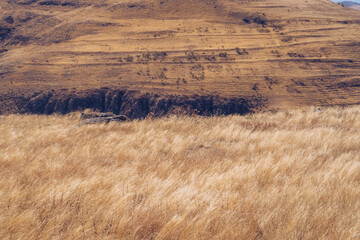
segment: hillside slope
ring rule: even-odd
[[[256,110],[262,109],[287,108],[309,105],[358,104],[360,100],[360,14],[356,10],[344,8],[327,0],[260,0],[256,1],[204,0],[191,1],[161,0],[140,1],[88,0],[69,1],[63,0],[10,0],[0,2],[0,113],[19,112],[65,112],[90,107],[118,112],[123,110],[151,112],[165,101],[167,106],[163,112],[169,111],[170,105],[175,102],[180,106],[188,100],[178,100],[179,96],[189,96],[193,102],[187,106],[196,110],[201,105],[200,111],[214,113],[214,100],[219,107],[230,101],[237,102],[239,98],[245,103],[244,108]],[[203,96],[212,96],[208,102],[200,104],[197,99]],[[231,106],[229,111],[242,112],[238,108]],[[135,104],[139,110],[130,109]]]

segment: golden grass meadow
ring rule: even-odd
[[[342,108],[338,107],[321,109],[310,108],[240,116],[214,117],[174,117],[141,120],[129,122],[78,126],[79,112],[63,116],[10,115],[0,117],[0,239],[360,239],[360,106]]]

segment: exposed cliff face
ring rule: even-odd
[[[246,114],[261,109],[266,100],[255,97],[246,99],[242,98],[223,98],[215,96],[185,96],[169,95],[161,96],[157,94],[147,93],[143,94],[137,91],[113,90],[105,88],[90,91],[76,92],[55,92],[39,93],[28,98],[24,98],[19,104],[18,108],[22,112],[26,113],[45,114],[51,114],[56,113],[65,114],[70,112],[83,110],[88,108],[104,112],[111,112],[125,115],[131,119],[140,119],[149,116],[157,117],[172,114],[185,114],[190,115],[194,114],[206,116],[236,114]]]

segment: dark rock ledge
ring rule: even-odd
[[[131,119],[141,119],[149,116],[158,117],[173,114],[200,115],[204,116],[238,114],[247,114],[263,108],[267,101],[255,96],[249,97],[227,98],[216,96],[206,96],[194,95],[190,96],[168,95],[162,95],[151,93],[141,93],[140,91],[124,90],[115,90],[107,88],[100,88],[102,89],[87,90],[79,92],[63,91],[40,92],[29,97],[23,97],[20,102],[17,96],[18,100],[14,102],[16,111],[20,113],[45,114],[54,114],[52,113],[64,114],[76,111],[81,111],[85,109],[90,109],[102,112],[108,112],[124,115]]]

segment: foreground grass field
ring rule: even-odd
[[[345,108],[330,108],[319,111],[313,108],[251,115],[205,118],[176,117],[100,125],[77,126],[79,114],[64,116],[32,116],[14,115],[0,117],[0,239],[227,239],[360,239],[360,106]]]

